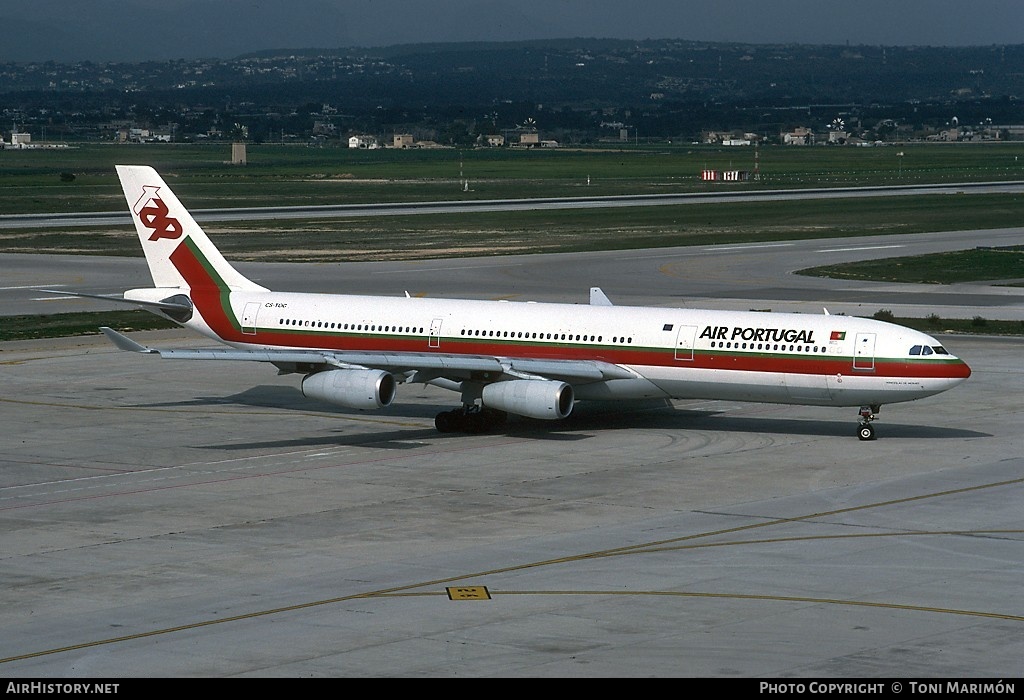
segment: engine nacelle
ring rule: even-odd
[[[361,409],[377,409],[391,405],[396,393],[396,381],[392,375],[382,370],[362,370],[337,369],[318,372],[305,376],[301,384],[301,390],[304,396],[350,408]]]
[[[572,387],[567,383],[548,380],[526,380],[502,381],[486,385],[482,388],[481,400],[484,406],[504,411],[508,413],[540,419],[556,420],[565,418],[571,413],[575,399]]]

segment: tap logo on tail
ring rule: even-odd
[[[178,239],[183,233],[183,227],[176,218],[168,216],[168,207],[157,194],[161,187],[155,186],[143,186],[143,194],[133,207],[133,211],[140,219],[143,226],[154,231],[148,240],[153,241],[161,239]]]

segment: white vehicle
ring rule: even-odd
[[[272,363],[280,372],[302,374],[301,389],[305,396],[356,409],[380,409],[393,403],[403,383],[428,383],[461,393],[461,408],[439,413],[434,423],[439,431],[477,432],[496,428],[509,414],[556,421],[571,415],[575,402],[645,399],[707,399],[859,408],[858,435],[863,441],[874,438],[873,422],[882,404],[916,400],[951,389],[971,375],[970,367],[925,333],[877,320],[843,316],[614,306],[598,288],[592,288],[590,305],[277,292],[254,283],[232,268],[160,176],[149,166],[116,166],[153,279],[154,287],[125,291],[122,300],[146,308],[227,346],[214,349],[152,349],[105,327],[104,332],[120,348],[175,359],[246,360]]]

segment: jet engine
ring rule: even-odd
[[[304,377],[301,384],[301,390],[304,396],[350,408],[361,409],[377,409],[391,405],[396,393],[396,382],[393,376],[387,372],[380,370],[335,369],[309,374]]]
[[[481,397],[482,404],[487,407],[501,410],[513,414],[535,418],[553,420],[565,418],[571,413],[574,402],[574,393],[572,387],[567,383],[548,380],[537,380],[521,379],[492,383],[483,387]]]

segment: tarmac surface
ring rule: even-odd
[[[394,406],[379,412],[349,411],[304,399],[293,377],[256,363],[178,362],[118,351],[98,337],[0,344],[0,419],[4,432],[0,471],[0,678],[310,677],[611,677],[1011,679],[1021,676],[1024,653],[1024,440],[1024,339],[939,335],[943,343],[972,366],[972,378],[947,394],[881,408],[875,442],[856,440],[856,410],[701,401],[608,406],[580,404],[565,422],[512,419],[503,431],[487,435],[438,434],[432,417],[457,403],[457,395],[430,387],[403,385]],[[584,304],[587,272],[626,266],[634,272],[629,300],[698,305],[690,298],[665,295],[664,280],[700,285],[727,303],[786,307],[813,301],[851,289],[781,274],[753,249],[706,259],[679,276],[682,252],[660,251],[656,257],[547,256],[536,278],[521,261],[471,262],[456,294],[486,275],[497,289],[518,274],[520,294],[577,288]],[[892,285],[872,297],[880,308],[919,294],[923,307],[966,314],[1006,295],[994,286],[962,294]],[[160,346],[196,346],[191,336],[171,331],[131,334],[138,341]],[[448,261],[429,283],[407,275],[396,283],[442,289],[456,261]],[[314,266],[258,268],[306,284]],[[991,319],[1021,312],[1020,296],[1008,295]],[[389,268],[331,266],[355,279]],[[747,265],[759,274],[720,276]],[[615,302],[614,285],[599,281]]]

